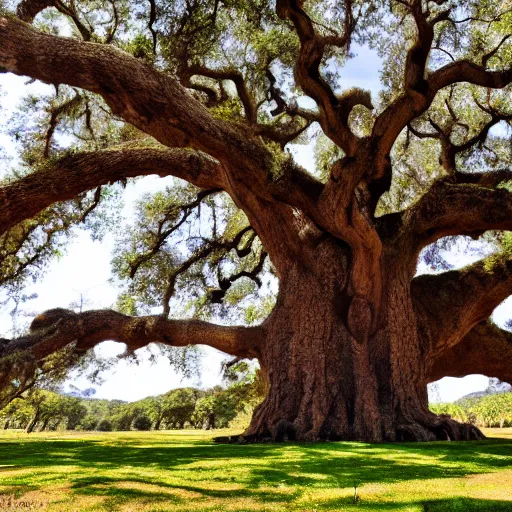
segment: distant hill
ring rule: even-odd
[[[512,385],[505,382],[502,382],[497,379],[490,379],[488,388],[483,391],[475,392],[465,395],[453,403],[458,404],[463,403],[488,396],[512,391]]]
[[[81,390],[75,386],[71,386],[71,390],[68,392],[62,392],[61,390],[60,394],[76,398],[89,398],[93,397],[96,393],[96,389],[91,387],[92,388],[87,388],[83,390]]]

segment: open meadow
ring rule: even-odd
[[[212,442],[212,435],[224,435],[227,431],[108,432],[104,433],[64,432],[27,434],[20,432],[0,432],[0,510],[35,509],[53,511],[286,511],[430,511],[512,511],[512,429],[487,429],[488,440],[477,442],[442,442],[422,444],[373,445],[347,442],[310,444],[218,445]]]

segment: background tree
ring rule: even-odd
[[[170,391],[164,397],[164,418],[163,418],[166,428],[184,428],[185,424],[192,424],[192,418],[196,405],[197,400],[204,394],[200,391],[192,388],[183,388]]]
[[[82,404],[80,399],[73,397],[63,397],[62,409],[63,421],[65,421],[65,430],[75,430],[87,413],[87,408]]]
[[[149,397],[144,400],[144,410],[151,422],[151,427],[155,430],[159,430],[163,419],[165,414],[164,401],[162,396],[155,397]]]
[[[134,421],[133,425],[136,430],[142,431],[146,431],[151,430],[152,423],[149,417],[145,415],[139,415]]]
[[[104,3],[22,0],[12,11],[6,10],[0,20],[0,65],[3,70],[56,86],[53,94],[28,99],[12,132],[19,142],[21,165],[5,176],[0,191],[0,222],[3,285],[16,289],[27,275],[40,270],[76,225],[108,227],[104,214],[113,210],[121,183],[148,174],[185,179],[140,202],[134,223],[120,235],[113,269],[124,285],[116,311],[51,310],[35,318],[27,335],[2,341],[0,385],[5,403],[30,379],[52,354],[66,348],[73,354],[83,354],[105,339],[123,342],[131,352],[154,341],[169,346],[173,359],[181,360],[174,348],[204,343],[239,358],[257,358],[268,385],[268,395],[255,412],[246,439],[352,439],[378,441],[481,438],[478,429],[428,411],[426,384],[447,375],[482,373],[510,382],[511,336],[488,321],[493,309],[512,293],[510,242],[512,199],[509,190],[511,145],[504,126],[512,120],[510,100],[512,14],[507,2],[428,0],[313,2],[277,0],[150,1],[148,7],[125,0]],[[463,269],[415,277],[420,251],[448,236],[478,237],[493,231],[494,254]],[[340,90],[343,67],[354,44],[371,44],[383,59],[382,90],[378,98],[359,88]],[[308,173],[288,154],[288,143],[317,138],[317,171]],[[257,290],[271,272],[280,280],[276,303]],[[247,300],[259,297],[258,311],[272,311],[259,326],[225,325],[259,318]],[[65,26],[73,37],[55,36]]]
[[[440,403],[430,405],[431,409],[438,414],[447,414],[460,421],[470,422],[482,427],[497,427],[501,428],[512,425],[512,394],[509,390],[508,392],[500,392],[490,395],[462,399],[453,404]]]
[[[236,397],[227,391],[219,387],[215,387],[210,390],[202,397],[197,400],[192,417],[192,423],[198,428],[203,428],[207,430],[218,428],[224,428],[228,426],[230,421],[235,418],[239,409],[240,402],[237,401]]]

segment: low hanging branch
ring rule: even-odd
[[[200,344],[207,345],[234,356],[245,358],[257,357],[260,349],[265,342],[265,330],[261,327],[244,327],[222,326],[196,320],[171,320],[159,315],[151,316],[132,317],[110,310],[100,310],[77,313],[63,309],[53,309],[41,314],[33,320],[29,334],[6,343],[5,339],[0,349],[0,363],[8,360],[9,356],[27,351],[38,361],[74,342],[75,350],[79,352],[87,351],[103,341],[110,340],[126,344],[130,350],[135,350],[146,346],[150,343],[160,343],[177,347]]]
[[[159,343],[176,347],[184,347],[190,345],[204,344],[236,357],[245,358],[254,358],[259,356],[265,342],[265,330],[261,327],[228,327],[195,320],[170,320],[160,316],[130,317],[111,310],[101,310],[78,313],[64,309],[52,309],[38,316],[33,320],[29,334],[13,340],[0,339],[0,408],[25,390],[32,386],[36,377],[47,370],[48,358],[55,354],[62,354],[62,364],[67,365],[82,354],[103,341],[111,340],[123,343],[132,351],[146,346],[151,343]],[[19,383],[13,386],[13,382]]]

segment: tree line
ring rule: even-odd
[[[141,431],[192,428],[210,429],[230,427],[246,428],[253,410],[263,397],[263,384],[259,376],[255,374],[224,387],[218,386],[205,390],[190,387],[175,389],[161,395],[148,397],[134,402],[89,398],[80,398],[38,388],[32,390],[0,410],[0,427],[4,429],[22,429],[29,433],[35,431],[77,430],[86,431],[122,431],[137,430]],[[512,427],[512,391],[482,396],[470,396],[453,403],[430,403],[431,411],[439,415],[447,415],[458,421],[482,427]]]
[[[482,427],[512,427],[512,392],[503,392],[485,396],[464,398],[454,403],[445,403],[431,404],[430,408],[434,413],[448,415],[457,420],[464,423],[469,423]]]
[[[211,429],[228,427],[241,418],[249,418],[253,408],[261,401],[264,391],[264,384],[258,371],[254,371],[245,363],[238,363],[225,371],[225,379],[228,385],[215,387],[205,390],[189,387],[174,389],[162,395],[152,396],[133,402],[88,398],[81,398],[39,388],[33,388],[0,410],[0,425],[5,429],[22,429],[29,433],[36,431],[74,430],[91,431],[116,431],[196,428]]]

